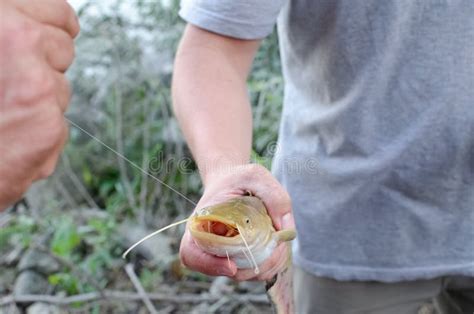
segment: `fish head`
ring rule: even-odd
[[[188,228],[195,242],[200,248],[209,253],[219,256],[241,256],[243,249],[249,249],[257,251],[263,248],[273,249],[275,245],[272,235],[275,231],[271,219],[268,215],[266,209],[261,200],[255,197],[247,196],[241,196],[222,203],[196,210],[190,219],[188,224]]]

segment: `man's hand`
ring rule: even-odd
[[[67,108],[70,96],[70,89],[64,73],[72,62],[74,55],[73,39],[79,31],[79,25],[73,10],[65,0],[46,0],[38,1],[16,0],[2,0],[0,4],[0,177],[0,210],[19,198],[34,180],[49,176],[53,171],[59,155],[67,137],[67,125],[63,115]]]
[[[283,229],[294,228],[294,224],[291,211],[291,202],[287,192],[264,167],[257,165],[244,165],[233,168],[226,173],[208,176],[205,192],[198,204],[197,209],[225,201],[233,197],[244,195],[249,192],[261,199],[264,203],[276,229]],[[287,244],[282,243],[274,252],[260,267],[260,272],[257,276],[252,269],[238,270],[234,262],[228,263],[227,258],[213,256],[201,250],[194,242],[187,230],[182,239],[180,249],[180,258],[184,265],[191,269],[211,276],[224,275],[231,277],[237,280],[268,280],[286,264],[288,257]]]

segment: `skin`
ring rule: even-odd
[[[196,207],[197,209],[225,201],[234,197],[244,195],[249,192],[263,200],[276,230],[294,228],[289,195],[273,176],[262,166],[249,164],[252,133],[252,121],[250,104],[247,95],[246,82],[254,56],[261,41],[240,40],[222,36],[188,25],[185,31],[176,55],[172,90],[174,110],[189,146],[198,165],[205,188],[204,193]],[[278,246],[272,255],[261,265],[261,272],[258,276],[250,269],[238,270],[235,263],[228,264],[227,259],[211,255],[200,249],[192,239],[190,233],[186,230],[181,242],[180,253],[181,261],[189,268],[211,276],[225,275],[237,280],[267,280],[274,276],[274,272],[270,272],[286,262],[287,253],[284,245]]]
[[[64,116],[70,97],[70,89],[64,73],[73,61],[74,55],[74,45],[73,40],[79,32],[79,24],[74,12],[65,0],[44,0],[38,1],[16,0],[1,0],[0,6],[0,78],[0,211],[22,196],[33,181],[49,176],[53,171],[62,148],[67,138],[67,126]]]

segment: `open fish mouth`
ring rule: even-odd
[[[194,226],[196,230],[200,232],[212,234],[223,237],[229,237],[227,238],[234,237],[240,234],[236,224],[234,222],[223,219],[220,217],[204,216],[206,217],[194,217]]]

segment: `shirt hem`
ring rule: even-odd
[[[394,282],[420,280],[426,280],[444,276],[456,275],[463,276],[474,277],[474,263],[470,263],[445,266],[407,267],[393,268],[377,268],[358,266],[334,266],[316,263],[307,260],[299,256],[295,256],[294,261],[295,265],[299,266],[304,270],[317,276],[326,277],[341,281],[367,281]]]

